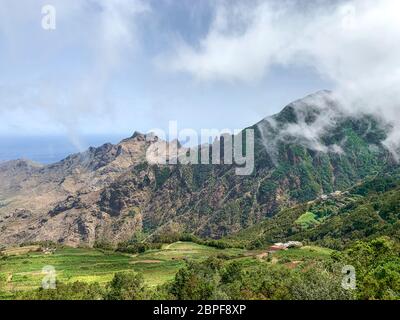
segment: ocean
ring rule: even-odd
[[[68,137],[64,136],[0,136],[0,162],[11,160],[22,159],[28,159],[43,164],[49,164],[57,162],[65,158],[71,154],[81,152],[85,150],[91,146],[96,147],[103,145],[105,143],[117,143],[122,140],[126,136],[104,135],[89,135],[80,137],[80,145],[79,147],[71,141]]]

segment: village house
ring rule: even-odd
[[[278,251],[285,250],[287,250],[291,248],[300,248],[303,246],[302,242],[296,241],[289,241],[285,243],[276,243],[268,248],[268,252],[271,253]]]

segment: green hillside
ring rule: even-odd
[[[235,235],[229,236],[225,240],[233,245],[246,246],[250,248],[258,248],[276,242],[295,240],[316,244],[336,249],[343,249],[358,240],[372,239],[381,236],[388,236],[400,242],[400,218],[399,214],[400,198],[400,177],[395,171],[388,174],[382,174],[368,179],[354,187],[344,192],[338,192],[323,196],[313,201],[283,210],[273,217],[265,220],[257,225],[241,231]]]
[[[142,273],[146,282],[150,286],[156,286],[172,279],[177,271],[184,266],[186,259],[200,261],[222,253],[222,251],[214,248],[193,243],[178,242],[170,244],[165,244],[160,250],[150,250],[144,253],[135,255],[85,248],[74,248],[62,247],[57,249],[54,254],[47,255],[42,252],[35,252],[39,247],[27,247],[24,253],[20,248],[5,251],[0,260],[0,274],[4,282],[3,289],[7,292],[30,290],[40,287],[43,276],[42,268],[46,266],[53,266],[56,270],[58,281],[68,283],[79,281],[90,283],[96,282],[103,285],[111,281],[116,272],[133,271]],[[228,259],[242,257],[248,251],[240,249],[225,249],[222,254]]]
[[[105,190],[99,205],[102,210],[113,215],[122,215],[121,202],[128,208],[140,211],[143,215],[143,228],[146,233],[157,233],[169,228],[203,237],[220,238],[257,224],[267,217],[272,217],[285,208],[313,200],[323,194],[346,190],[366,178],[374,175],[391,166],[397,166],[392,155],[383,144],[388,135],[388,127],[377,119],[368,115],[353,116],[343,112],[328,92],[322,92],[310,96],[289,105],[276,115],[266,118],[250,128],[255,130],[255,169],[251,176],[236,176],[234,165],[167,165],[163,166],[151,165],[139,165]],[[138,194],[138,190],[149,192],[151,201],[141,199],[142,193]],[[137,177],[146,177],[138,186]],[[314,132],[318,127],[321,132]],[[137,202],[141,203],[139,209]]]
[[[379,238],[368,242],[357,242],[348,249],[342,252],[316,246],[305,246],[301,248],[278,251],[271,255],[267,255],[265,250],[252,251],[239,249],[217,249],[188,242],[180,242],[164,245],[161,249],[153,250],[141,254],[131,255],[108,251],[100,251],[95,249],[59,248],[51,255],[40,252],[24,252],[32,247],[7,252],[7,257],[2,256],[0,266],[0,299],[91,300],[105,299],[110,300],[173,299],[199,299],[203,300],[218,299],[307,299],[399,299],[400,285],[399,255],[400,247],[388,239]],[[355,267],[357,275],[357,288],[352,290],[342,287],[343,276],[342,267],[350,264]],[[41,289],[41,282],[44,276],[42,268],[49,265],[55,267],[57,278],[56,289]]]

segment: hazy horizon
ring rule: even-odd
[[[56,30],[44,30],[41,25],[44,15],[41,10],[48,3],[43,0],[22,0],[17,3],[0,2],[0,66],[2,70],[0,77],[0,134],[68,134],[73,138],[89,134],[123,134],[136,130],[144,132],[154,128],[167,128],[169,120],[176,120],[183,126],[198,130],[202,128],[244,128],[255,123],[264,117],[277,112],[284,106],[294,100],[323,89],[334,89],[336,84],[310,64],[269,62],[268,52],[263,53],[266,62],[255,68],[250,62],[258,63],[248,45],[244,45],[246,52],[238,52],[224,62],[227,52],[218,49],[215,56],[208,44],[215,35],[217,44],[221,41],[235,41],[236,36],[245,38],[253,32],[252,16],[258,11],[268,14],[279,1],[238,1],[232,2],[207,0],[198,2],[158,0],[145,1],[109,0],[82,1],[76,2],[57,0],[51,2],[56,11]],[[295,3],[300,13],[308,15],[311,9]],[[271,32],[260,30],[266,41],[276,36]],[[242,22],[235,26],[229,20],[241,11],[238,19]],[[253,39],[255,50],[264,40]],[[218,24],[224,21],[228,29],[223,32]],[[294,15],[293,6],[287,5],[288,15]],[[248,73],[259,74],[253,79],[246,77]],[[196,54],[205,61],[197,61]]]
[[[173,1],[167,0],[89,0],[75,1],[53,0],[50,5],[44,0],[23,0],[16,2],[4,1],[0,4],[0,135],[67,135],[72,143],[78,145],[83,136],[96,134],[124,136],[134,131],[145,132],[157,128],[167,131],[169,121],[178,121],[180,128],[241,129],[254,124],[264,117],[278,112],[288,103],[320,90],[332,90],[343,98],[345,108],[358,113],[372,112],[392,122],[395,128],[389,140],[396,144],[400,123],[397,116],[400,100],[398,89],[400,82],[399,62],[400,45],[395,41],[400,31],[400,24],[397,15],[400,5],[397,0],[324,0],[320,1],[236,0]],[[46,25],[53,20],[54,25]]]
[[[106,143],[117,143],[126,137],[115,135],[99,135],[84,135],[80,137],[81,147],[73,143],[68,135],[16,135],[0,136],[0,162],[23,159],[32,161],[43,164],[49,164],[57,162],[72,154],[84,151],[90,147],[98,147]]]

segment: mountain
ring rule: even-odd
[[[357,240],[370,240],[383,236],[387,236],[400,242],[400,171],[396,169],[368,178],[345,191],[337,191],[330,194],[322,195],[314,200],[284,209],[271,218],[266,219],[260,223],[240,231],[225,238],[224,241],[230,245],[252,248],[262,248],[272,243],[292,241],[304,241],[337,250],[342,250],[350,246]]]
[[[92,246],[97,241],[120,242],[128,240],[138,233],[143,233],[150,237],[162,233],[188,232],[203,237],[219,238],[252,226],[269,217],[273,217],[284,208],[315,199],[321,195],[347,189],[365,178],[397,165],[394,157],[384,145],[391,129],[390,125],[375,116],[364,114],[355,115],[345,111],[332,92],[322,91],[289,104],[280,113],[264,119],[250,128],[255,131],[255,170],[251,176],[236,176],[234,165],[159,165],[149,161],[145,151],[154,145],[169,146],[155,137],[150,137],[137,133],[115,145],[109,144],[70,156],[56,164],[44,166],[21,160],[0,164],[0,244],[11,244],[50,240],[74,246],[83,244]],[[183,153],[188,150],[177,146]]]

